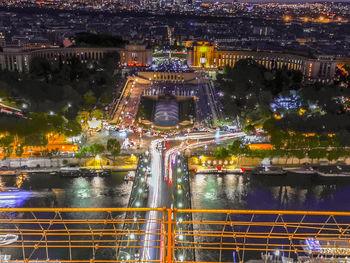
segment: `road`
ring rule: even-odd
[[[216,133],[197,133],[186,136],[181,136],[159,139],[153,141],[150,146],[151,162],[151,172],[152,176],[149,182],[149,197],[147,207],[151,208],[172,207],[179,205],[174,202],[173,181],[178,179],[173,177],[178,173],[173,173],[172,169],[168,169],[172,165],[168,165],[175,160],[178,153],[190,148],[192,149],[202,147],[207,144],[211,144],[226,140],[230,140],[244,136],[245,133],[240,132],[238,133],[226,133],[218,138]],[[161,226],[158,222],[163,219],[163,212],[150,211],[146,216],[147,220],[141,260],[146,262],[160,259],[163,249],[157,249],[154,247],[163,247],[163,241],[156,241],[160,238],[155,234],[160,232]],[[163,149],[162,144],[167,141],[177,141],[181,144],[163,153]],[[194,143],[185,143],[189,140],[194,140]]]
[[[132,126],[134,124],[138,110],[138,107],[140,103],[142,93],[144,88],[144,84],[139,83],[136,78],[127,82],[122,94],[121,93],[121,98],[119,103],[117,106],[118,108],[113,119],[113,123],[117,123],[121,126],[126,127]]]

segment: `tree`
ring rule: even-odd
[[[327,158],[329,161],[333,161],[338,159],[346,154],[345,150],[341,149],[333,149],[327,152]]]
[[[94,156],[99,155],[97,154],[102,154],[105,150],[105,149],[104,145],[100,144],[95,144],[91,145],[88,149],[88,151]]]
[[[3,154],[5,159],[11,156],[11,154],[13,150],[13,146],[11,145],[14,141],[14,137],[10,135],[11,136],[5,136],[1,138],[0,139],[0,146],[2,149]]]
[[[17,145],[15,152],[15,153],[17,157],[21,157],[22,156],[24,152],[24,149],[23,145]]]
[[[32,146],[46,146],[48,142],[47,137],[45,135],[38,133],[34,134],[33,134],[26,136],[24,141],[25,145]]]
[[[30,74],[34,76],[41,77],[43,77],[48,81],[50,73],[51,73],[51,68],[50,64],[48,60],[42,57],[35,57],[31,59],[30,64]]]
[[[95,96],[90,92],[89,92],[84,95],[84,103],[85,107],[89,108],[90,109],[95,105],[97,100]]]
[[[86,111],[80,111],[77,116],[77,121],[80,123],[87,123],[88,120],[90,120],[90,113]]]
[[[75,120],[68,120],[68,121],[65,125],[65,129],[64,133],[65,135],[70,137],[75,136],[77,136],[81,134],[82,130],[80,123],[79,123]]]
[[[11,155],[13,151],[13,146],[9,145],[11,146],[8,146],[3,148],[4,158],[5,159],[11,156]]]
[[[118,140],[114,139],[108,139],[107,144],[107,149],[113,157],[114,161],[115,159],[115,157],[119,155],[121,147],[121,146]]]
[[[82,32],[78,34],[77,33],[75,40],[76,44],[79,46],[92,46],[113,47],[121,47],[125,45],[128,42],[123,40],[121,36],[114,36],[103,33],[98,32],[96,33],[86,32]]]
[[[224,159],[228,157],[229,155],[229,151],[224,147],[222,147],[218,149],[215,152],[215,158],[220,159]]]
[[[103,57],[100,63],[102,67],[103,67],[105,71],[113,73],[119,66],[120,64],[120,57],[119,53],[115,52],[113,52],[108,54]]]
[[[102,119],[104,117],[104,113],[100,110],[96,109],[97,110],[92,111],[91,115],[97,119]]]

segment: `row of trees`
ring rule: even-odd
[[[15,118],[7,117],[0,118],[0,124],[2,133],[8,134],[12,136],[26,138],[38,137],[42,135],[46,135],[48,133],[55,133],[64,135],[69,137],[79,135],[81,132],[81,127],[79,123],[74,119],[67,119],[62,116],[58,115],[52,115],[45,113],[40,112],[38,113],[30,113],[27,118]],[[43,144],[35,144],[34,142],[33,146],[39,146]]]
[[[350,90],[345,87],[339,81],[332,84],[317,83],[309,84],[302,83],[302,73],[298,71],[288,70],[287,68],[270,70],[250,59],[245,59],[237,62],[234,67],[225,67],[223,73],[218,75],[216,84],[218,88],[224,95],[222,99],[226,116],[232,119],[239,118],[244,125],[253,125],[260,124],[277,114],[283,117],[275,123],[277,128],[293,130],[301,132],[314,132],[318,133],[331,132],[339,132],[342,130],[349,130],[350,125],[345,100],[350,97]],[[302,108],[303,114],[298,111]],[[296,105],[290,106],[296,102]]]
[[[339,158],[344,157],[349,155],[349,150],[342,148],[303,148],[287,149],[277,148],[266,150],[252,150],[245,144],[238,140],[227,147],[228,148],[222,147],[215,151],[215,157],[218,159],[224,159],[230,156],[242,156],[262,159],[267,158],[271,159],[275,157],[279,157],[288,159],[289,158],[295,158],[302,159],[307,157],[311,159],[319,159],[326,158],[330,161],[336,160]]]
[[[98,64],[93,62],[84,63],[79,59],[75,57],[68,59],[63,62],[61,57],[57,62],[51,63],[46,59],[41,57],[35,57],[30,62],[30,72],[9,72],[5,70],[0,70],[0,94],[4,94],[8,97],[16,98],[25,101],[28,106],[28,110],[33,112],[44,112],[53,111],[61,113],[67,118],[75,118],[78,111],[82,108],[89,110],[95,107],[102,109],[110,103],[115,85],[120,79],[120,72],[116,70],[120,64],[120,58],[118,53],[112,53],[103,58]]]
[[[101,154],[105,154],[106,152],[115,159],[120,153],[121,147],[119,141],[115,139],[109,139],[106,145],[100,144],[94,144],[90,146],[83,146],[79,152],[74,155],[78,158],[80,158],[92,156],[96,156]]]
[[[270,105],[274,99],[282,94],[289,94],[289,90],[298,90],[301,86],[302,76],[301,72],[286,69],[276,70],[269,70],[251,59],[244,59],[237,62],[234,67],[225,66],[223,73],[218,75],[216,85],[219,91],[223,92],[222,101],[226,116],[232,119],[238,117],[245,122],[247,119],[251,123],[259,123],[267,118],[271,116],[271,112]]]
[[[7,117],[0,118],[0,122],[1,132],[5,135],[0,138],[0,146],[4,155],[4,158],[10,157],[14,150],[18,157],[22,156],[23,152],[23,147],[28,146],[38,146],[43,147],[48,144],[48,139],[47,135],[51,133],[68,136],[69,137],[81,134],[81,126],[75,119],[68,120],[59,115],[51,115],[44,113],[32,113],[26,118],[15,118]]]

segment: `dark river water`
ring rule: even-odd
[[[285,182],[283,178],[276,178],[270,177],[263,180],[255,180],[245,175],[235,175],[231,174],[225,175],[216,175],[212,174],[206,175],[198,174],[191,177],[192,207],[196,209],[236,209],[271,210],[300,210],[323,211],[350,211],[350,181],[333,183],[331,182],[325,183],[306,181],[300,183],[296,182],[291,183]]]
[[[336,211],[350,211],[350,182],[341,180],[337,182],[321,182],[313,177],[304,180],[299,177],[295,181],[290,173],[286,178],[270,176],[259,178],[247,175],[232,175],[199,174],[191,176],[192,208],[197,209],[267,210]],[[221,242],[228,244],[222,246],[228,248],[220,254],[218,250],[197,250],[196,258],[202,261],[214,261],[235,262],[261,258],[261,253],[256,251],[236,252],[234,242],[244,242],[243,238],[234,239],[230,237],[223,238],[209,237],[197,237],[195,241],[219,247]],[[252,218],[256,222],[282,222],[298,222],[302,220],[306,222],[325,222],[329,216],[311,217],[304,217],[295,215],[285,216],[279,219],[277,215],[255,215],[233,214],[213,214],[200,213],[192,215],[194,220],[221,221],[245,221],[249,222]],[[280,233],[286,232],[286,229],[263,227],[255,229],[233,224],[227,225],[223,230],[223,225],[210,225],[203,223],[193,226],[198,231],[214,231],[230,233],[236,231],[247,232],[273,231]],[[289,240],[274,240],[273,242],[286,245],[271,247],[277,251],[283,251],[287,249],[289,244]],[[337,218],[338,222],[350,224],[350,218]],[[263,239],[250,239],[248,243],[267,242]],[[284,252],[277,253],[296,258],[296,254],[292,253],[288,255]],[[300,245],[300,241],[294,241],[296,245]]]
[[[127,173],[115,173],[107,177],[82,177],[74,178],[60,177],[59,175],[39,174],[34,174],[26,176],[1,176],[1,187],[3,190],[0,194],[0,207],[5,208],[28,207],[55,207],[80,208],[127,207],[132,186],[132,182],[126,183],[123,179]],[[0,248],[0,254],[11,255],[11,259],[22,260],[26,258],[33,260],[47,259],[47,258],[60,260],[69,259],[69,253],[72,260],[89,260],[90,258],[101,259],[115,259],[117,251],[113,248],[103,248],[96,251],[90,248],[72,248],[70,252],[67,244],[67,236],[49,236],[48,239],[52,242],[61,241],[66,243],[56,243],[63,247],[57,248],[51,248],[47,249],[43,248],[33,249],[33,245],[26,248]],[[58,216],[53,213],[41,212],[35,212],[37,218],[61,219],[59,217],[70,220],[93,219],[108,219],[112,217],[115,219],[120,219],[125,217],[125,213],[86,212],[62,213]],[[48,228],[65,232],[64,224],[45,225],[33,224],[22,225],[20,224],[7,224],[1,223],[0,229],[15,229],[17,226],[21,228],[32,229]],[[81,228],[88,232],[89,227],[96,229],[113,229],[115,226],[120,229],[121,225],[107,224],[89,224],[85,223],[84,225],[78,224],[66,224],[69,229]],[[30,213],[12,213],[1,213],[0,218],[24,219],[32,219],[35,217]],[[91,239],[91,235],[83,236],[72,236],[73,245],[79,245],[83,246],[93,244],[84,240]],[[29,235],[25,235],[24,240],[32,240],[43,246],[44,243],[41,236]],[[107,240],[102,244],[113,246],[115,243],[108,241],[115,237],[110,235],[105,237],[95,236],[94,240]]]
[[[72,178],[62,177],[58,175],[40,174],[27,175],[22,177],[8,176],[1,176],[1,185],[5,191],[0,192],[0,207],[91,207],[126,207],[129,199],[129,195],[132,187],[132,183],[125,183],[123,179],[127,173],[119,172],[107,177],[80,177]]]
[[[255,180],[245,175],[203,175],[199,174],[191,176],[192,208],[197,209],[238,209],[277,210],[350,211],[350,182],[324,183],[309,181],[288,183],[279,179]],[[1,176],[0,186],[10,191],[0,192],[0,207],[127,207],[132,186],[132,182],[126,183],[122,180],[127,173],[116,173],[109,177],[75,178],[65,178],[55,175],[32,175],[23,177]],[[47,252],[43,249],[32,250],[28,248],[24,250],[25,257],[33,259],[45,259],[48,252],[50,259],[67,259],[68,248],[56,249],[51,249]],[[92,249],[82,249],[73,252],[72,259],[88,259],[95,255],[95,259],[113,259],[116,255],[115,249],[99,249],[94,253]],[[218,261],[220,256],[219,252],[212,250],[208,251],[204,250],[196,254],[197,260],[208,261]],[[229,249],[222,252],[221,261],[232,262],[242,260],[241,255]],[[225,220],[226,214],[195,214],[193,220]],[[12,255],[12,259],[23,259],[23,249],[0,249],[0,253]],[[90,213],[82,215],[76,217],[105,218],[106,214]],[[29,218],[24,214],[11,214],[11,218]],[[244,259],[261,257],[256,253],[251,253]],[[236,215],[235,219],[248,220],[247,216]],[[222,230],[206,226],[203,230]],[[217,238],[200,241],[213,242],[218,242]],[[121,219],[123,214],[119,214],[114,216]],[[65,215],[69,218],[75,218],[75,216]],[[224,231],[232,231],[231,228]],[[233,241],[227,238],[227,242]]]

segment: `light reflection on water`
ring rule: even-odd
[[[232,175],[199,174],[191,176],[192,209],[222,209],[271,210],[300,210],[323,211],[350,211],[350,183],[324,184],[315,184],[315,182],[293,182],[293,185],[287,185],[286,181],[280,178],[268,178],[264,180],[257,180],[245,175]],[[226,214],[193,214],[193,220],[202,220],[225,221]],[[204,250],[198,255],[200,261],[219,261],[219,252],[214,250],[208,251]],[[235,261],[232,255],[232,251],[228,250],[222,253],[222,261]],[[212,225],[201,225],[200,230],[212,230],[222,231],[222,229],[217,229]],[[207,238],[203,238],[202,242],[219,242],[221,241]],[[243,220],[245,216],[239,215],[234,215],[235,220]],[[259,258],[261,255],[253,254],[249,254],[251,258]],[[197,231],[200,226],[194,226]]]
[[[350,211],[350,202],[343,202],[350,199],[349,193],[350,191],[350,183],[324,184],[305,183],[301,185],[284,185],[275,179],[264,183],[258,180],[254,180],[244,175],[235,175],[231,174],[225,175],[205,174],[207,175],[199,174],[191,176],[192,207],[195,209],[252,209],[269,210],[273,209],[280,210],[310,210],[317,211],[319,210]]]
[[[3,207],[95,207],[127,207],[132,186],[131,182],[125,184],[123,179],[127,173],[115,173],[108,177],[102,177],[82,178],[84,177],[73,178],[61,177],[57,175],[41,174],[36,174],[28,176],[22,183],[20,188],[16,187],[18,179],[14,176],[1,176],[2,190],[0,193],[0,206]],[[121,218],[125,216],[124,213],[113,213],[111,214],[99,212],[78,212],[73,213],[60,213],[67,219],[107,218],[109,216],[116,218]],[[53,260],[56,259],[60,260],[67,259],[69,254],[68,248],[56,248],[54,249],[49,249],[49,258]],[[92,255],[93,251],[89,248],[80,248],[82,249],[72,251],[72,258],[78,260],[89,259]],[[96,259],[110,259],[115,257],[115,249],[100,249],[95,255]],[[12,256],[12,259],[23,259],[22,249],[10,248],[4,248],[0,252]],[[30,213],[11,213],[7,214],[0,214],[0,216],[15,218],[34,218]],[[46,251],[43,247],[34,251],[31,259],[46,259]],[[36,212],[35,216],[54,218],[54,214]],[[24,252],[27,258],[33,252],[31,248],[26,248]],[[110,225],[95,225],[96,228],[111,227]],[[12,225],[0,225],[0,228],[15,227]],[[32,235],[24,237],[29,240],[36,239]],[[36,225],[28,225],[27,228],[36,228]],[[86,226],[74,225],[73,227],[88,227]],[[55,225],[56,228],[61,226]]]
[[[126,207],[128,202],[129,195],[132,185],[131,183],[124,183],[123,179],[126,173],[116,173],[109,177],[97,177],[87,178],[79,177],[73,178],[61,177],[57,175],[41,174],[36,174],[30,175],[21,183],[20,188],[17,188],[18,184],[18,178],[11,176],[1,176],[2,191],[0,193],[0,207]]]

